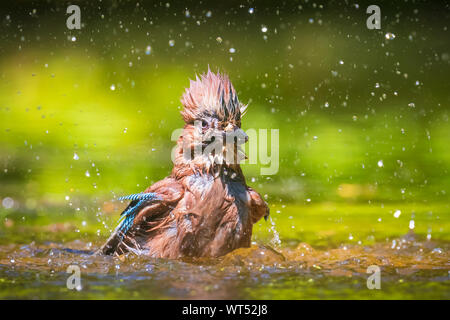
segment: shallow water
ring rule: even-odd
[[[430,240],[411,231],[402,236],[367,244],[349,243],[324,246],[317,242],[311,241],[314,245],[302,242],[296,243],[285,241],[284,232],[280,233],[281,245],[273,249],[269,241],[255,228],[256,239],[251,248],[239,249],[223,257],[215,259],[191,259],[175,260],[157,259],[130,254],[119,257],[93,256],[92,252],[102,244],[103,238],[92,234],[76,232],[76,224],[60,222],[37,227],[35,220],[25,227],[17,222],[1,229],[2,241],[0,248],[0,298],[53,299],[91,298],[96,299],[271,299],[393,299],[397,298],[450,299],[449,275],[450,271],[449,243],[444,240]],[[371,264],[381,267],[381,290],[368,290],[367,285],[367,269]],[[81,269],[81,289],[69,290],[65,284],[71,273],[67,273],[67,268],[75,263]],[[39,238],[60,239],[60,241],[48,241],[38,240],[27,242],[27,235],[33,234],[40,228]],[[12,229],[22,241],[5,242],[5,235],[12,234]],[[274,223],[259,225],[271,232],[278,226]],[[29,233],[32,226],[34,233]]]

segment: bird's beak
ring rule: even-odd
[[[247,135],[242,129],[235,125],[229,124],[222,132],[222,137],[225,143],[225,149],[235,150],[230,153],[236,155],[237,159],[234,160],[239,163],[243,160],[248,159],[244,150],[240,147],[245,144],[249,139]],[[233,158],[234,159],[234,155]]]
[[[241,145],[247,142],[248,142],[248,135],[240,128],[236,126],[230,126],[226,128],[225,129],[223,135],[224,140],[228,143],[232,143],[232,144],[236,143],[239,145]]]
[[[238,137],[238,144],[243,144],[247,142],[248,142],[249,137],[248,136],[241,128],[236,128],[234,131],[236,136]]]

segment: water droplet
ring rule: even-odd
[[[248,12],[251,14],[255,13],[254,12],[254,8],[249,8]]]
[[[394,249],[396,246],[396,240],[395,239],[393,240],[392,241],[391,249]]]
[[[222,43],[223,40],[220,36],[216,38],[216,40],[218,43]]]
[[[277,230],[276,231],[275,223],[269,215],[269,220],[271,224],[269,231],[273,233],[273,237],[270,242],[273,246],[278,247],[281,245],[281,242],[279,234]]]
[[[268,28],[265,26],[262,26],[261,30],[264,34],[265,33],[268,31]]]
[[[400,210],[396,210],[394,213],[394,217],[397,218],[399,218],[401,214],[401,211]]]
[[[73,159],[75,160],[79,160],[79,155],[78,157],[77,153],[74,153]]]
[[[169,46],[172,47],[175,45],[175,40],[169,40]]]
[[[389,32],[385,34],[385,38],[388,40],[392,40],[396,37],[395,34]]]
[[[115,84],[111,84],[110,89],[112,91],[114,91],[116,88]]]
[[[409,107],[414,108],[415,108],[415,104],[412,102],[408,104]]]
[[[236,52],[235,48],[230,48],[229,51],[231,53],[235,53]]]
[[[2,201],[2,204],[5,209],[9,209],[13,207],[14,205],[14,201],[13,199],[9,197],[5,197]]]
[[[384,166],[383,160],[379,160],[377,164],[379,166],[377,167],[381,167],[380,168]]]
[[[415,224],[414,220],[410,220],[409,225],[409,229],[413,230],[415,228]]]
[[[90,174],[88,170],[85,172],[85,176],[87,177],[90,177]]]
[[[71,39],[72,42],[75,42],[77,40],[75,36],[72,36]]]
[[[151,53],[151,47],[149,44],[146,48],[145,53],[146,55],[150,55]]]

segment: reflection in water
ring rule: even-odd
[[[395,292],[407,290],[413,285],[415,298],[426,294],[429,298],[431,290],[439,298],[449,298],[447,287],[450,268],[448,249],[448,244],[429,241],[420,241],[411,233],[405,237],[369,246],[356,245],[323,250],[313,248],[305,242],[293,248],[281,248],[277,250],[267,246],[254,245],[250,248],[240,249],[218,259],[194,259],[170,260],[131,255],[116,257],[92,255],[91,243],[76,241],[67,244],[49,243],[42,245],[30,244],[21,246],[12,244],[0,246],[0,282],[3,288],[0,298],[110,298],[187,299],[301,298],[334,298],[333,294],[346,298],[368,297],[374,293],[366,288],[367,266],[378,265],[382,271],[382,289],[379,298],[395,297]],[[76,263],[81,269],[82,289],[79,293],[66,289],[67,267]]]

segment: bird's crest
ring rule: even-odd
[[[227,75],[219,73],[215,74],[208,69],[207,73],[200,76],[196,76],[196,80],[190,80],[190,87],[187,88],[181,99],[184,108],[181,114],[186,124],[201,119],[205,116],[214,116],[223,121],[238,120],[243,116],[246,110],[247,106],[240,103],[238,99],[237,94]]]

